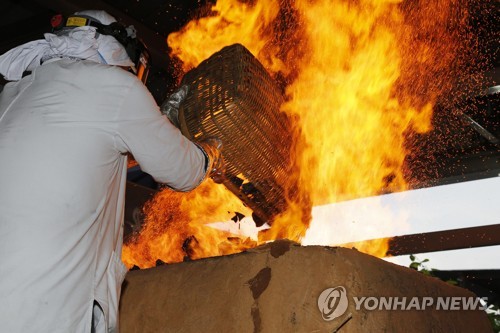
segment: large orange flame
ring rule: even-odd
[[[451,86],[456,60],[459,35],[467,14],[464,4],[454,0],[417,1],[379,0],[298,0],[294,1],[260,0],[250,1],[218,0],[208,15],[188,23],[181,31],[172,34],[167,38],[173,54],[182,61],[185,72],[225,46],[240,43],[247,47],[279,82],[286,84],[286,101],[282,109],[296,119],[305,141],[298,145],[293,153],[297,162],[301,187],[316,205],[388,192],[405,190],[408,186],[404,166],[409,147],[407,139],[414,133],[430,131],[433,104]],[[220,186],[207,182],[199,189],[186,195],[163,191],[146,207],[146,225],[137,239],[124,247],[123,258],[128,266],[152,267],[158,259],[167,262],[182,261],[185,257],[196,258],[237,252],[262,242],[282,238],[300,241],[305,234],[310,213],[298,201],[291,201],[289,209],[275,220],[270,230],[261,233],[258,240],[240,239],[205,226],[208,222],[229,220],[233,212],[250,213],[237,198]],[[388,246],[384,244],[356,244],[361,250],[380,256],[385,255]]]
[[[221,254],[229,254],[256,244],[250,239],[238,239],[224,232],[205,226],[205,223],[230,220],[236,211],[244,215],[250,215],[250,211],[230,192],[222,186],[217,186],[211,181],[207,181],[190,193],[181,193],[166,189],[158,193],[145,207],[145,225],[135,240],[124,246],[122,256],[125,263],[129,267],[136,265],[143,268],[155,266],[158,260],[168,263],[182,261],[186,258],[194,259]]]
[[[235,1],[218,1],[211,9],[210,15],[197,20],[190,21],[180,32],[172,33],[168,38],[168,44],[173,54],[182,60],[183,68],[186,71],[196,66],[202,61],[225,46],[237,43],[244,45],[272,72],[283,70],[284,66],[283,62],[277,57],[278,49],[271,46],[270,40],[275,33],[272,24],[275,20],[280,10],[279,1],[275,0],[257,1],[252,4]]]

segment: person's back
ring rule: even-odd
[[[174,150],[169,158],[169,149],[176,149],[165,144],[170,138],[163,138],[164,147],[157,147],[151,134],[178,136],[177,132],[161,132],[160,128],[166,126],[149,93],[134,76],[119,68],[83,61],[60,59],[41,65],[29,76],[18,82],[6,85],[0,99],[0,108],[3,112],[0,123],[0,184],[4,190],[0,191],[0,209],[2,213],[0,226],[1,280],[2,315],[24,321],[27,329],[33,323],[38,323],[36,329],[43,332],[40,319],[46,317],[49,325],[54,316],[61,321],[61,332],[67,332],[70,327],[87,327],[91,322],[73,323],[75,319],[89,318],[84,312],[90,310],[94,299],[100,304],[107,316],[108,303],[118,300],[108,300],[107,288],[119,288],[125,270],[120,261],[121,227],[124,191],[127,159],[124,153],[137,147],[138,159],[142,159],[141,154],[158,154],[157,166],[146,160],[144,167],[157,168],[179,163],[178,172],[187,171],[180,177],[162,172],[162,179],[177,188],[195,186],[204,175],[201,168],[195,173],[181,166],[190,162],[167,160],[180,157]],[[74,301],[84,299],[87,294],[86,304]],[[37,318],[25,317],[22,313],[31,314]],[[28,259],[19,263],[20,256]],[[54,274],[60,278],[55,282]]]
[[[195,187],[206,177],[208,157],[204,151],[184,137],[161,113],[150,93],[138,78],[119,67],[104,65],[97,62],[63,57],[54,57],[35,67],[32,73],[18,81],[7,84],[0,95],[0,264],[0,321],[4,332],[91,332],[92,312],[101,309],[106,319],[98,322],[99,331],[115,326],[121,284],[126,270],[120,259],[122,239],[124,197],[126,178],[127,152],[131,152],[144,170],[161,182],[183,192]]]

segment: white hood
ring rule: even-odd
[[[24,71],[31,71],[38,66],[45,60],[57,57],[75,58],[89,60],[105,64],[130,67],[134,65],[128,56],[124,47],[114,37],[96,33],[96,27],[84,26],[65,31],[61,34],[57,35],[50,33],[44,34],[44,39],[29,42],[12,49],[0,56],[0,72],[6,80],[13,81],[20,80]],[[103,24],[109,24],[116,21],[112,16],[103,11],[89,10],[75,13],[92,17]]]

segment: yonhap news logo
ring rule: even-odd
[[[351,297],[356,311],[362,310],[367,311],[383,310],[390,311],[410,311],[414,310],[419,311],[428,309],[449,311],[464,310],[486,310],[487,306],[487,297],[473,297],[453,296],[441,297],[419,296],[411,297],[389,296],[380,296],[376,297],[372,296],[364,296],[360,297]],[[325,321],[330,321],[343,315],[347,310],[349,303],[346,288],[342,286],[336,286],[338,287],[328,288],[322,291],[318,298],[318,307]]]
[[[330,321],[344,314],[348,306],[348,302],[346,290],[343,286],[337,286],[337,287],[325,289],[318,298],[318,306],[324,320],[326,321]]]

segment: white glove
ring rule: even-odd
[[[163,114],[167,116],[171,123],[178,128],[180,128],[180,125],[178,116],[180,105],[186,97],[188,93],[188,85],[183,85],[176,91],[169,96],[169,98],[164,101],[161,106],[160,109]]]

